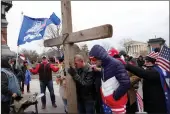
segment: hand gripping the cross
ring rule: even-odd
[[[71,66],[68,70],[68,72],[72,77],[76,75],[77,74],[76,70],[72,67]]]

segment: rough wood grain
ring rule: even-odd
[[[66,80],[67,86],[66,84],[67,94],[68,111],[68,113],[77,113],[77,102],[76,87],[74,82],[71,76],[67,73]],[[61,4],[62,20],[62,32],[65,33],[71,33],[72,31],[72,24],[71,9],[71,5],[70,0],[61,0]],[[69,44],[65,44],[64,47],[64,57],[65,69],[68,69],[71,62],[72,65],[74,61],[73,58],[74,60],[74,55],[76,54],[75,50],[78,48],[73,45]],[[58,41],[54,41],[55,45],[59,42]]]
[[[105,25],[104,25],[88,29],[79,31],[77,32],[70,33],[66,41],[65,40],[65,44],[70,43],[76,43],[85,41],[94,40],[107,38],[111,38],[113,33],[112,26],[113,25],[107,24]],[[51,39],[48,39],[44,41],[44,46],[46,47],[50,47],[60,45],[63,43],[63,39],[61,35],[60,37]]]

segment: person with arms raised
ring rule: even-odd
[[[40,85],[41,93],[45,93],[43,94],[45,95],[46,91],[46,87],[47,87],[50,93],[50,94],[52,105],[55,109],[57,106],[55,102],[55,97],[53,85],[52,75],[52,71],[55,72],[56,72],[60,69],[59,68],[54,66],[53,64],[49,63],[47,57],[45,56],[42,57],[42,61],[39,65],[38,63],[35,69],[30,69],[30,72],[34,74],[40,73],[39,74]],[[46,97],[47,96],[43,96],[41,99],[42,103],[42,109],[45,109],[46,107]]]

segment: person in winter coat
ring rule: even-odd
[[[130,78],[130,83],[131,85],[128,91],[128,102],[126,106],[127,106],[126,111],[127,109],[127,113],[133,113],[137,112],[137,104],[136,99],[137,101],[136,96],[136,91],[137,93],[136,89],[138,89],[138,83],[140,80],[140,78],[129,72],[128,73],[128,74]],[[122,58],[121,60],[120,54],[117,49],[111,48],[113,49],[109,50],[108,54],[112,57],[119,60],[124,64],[126,64],[126,63]],[[136,62],[133,61],[133,59],[129,62],[134,65],[135,65]]]
[[[28,63],[29,62],[25,61],[24,60],[23,65],[21,68],[23,72],[24,76],[24,80],[23,78],[24,82],[23,80],[21,87],[22,93],[24,93],[24,84],[26,71],[28,68],[27,69]],[[30,93],[30,83],[28,83],[27,88],[27,92]]]
[[[52,105],[55,109],[57,106],[55,102],[55,96],[53,86],[52,73],[53,72],[51,71],[56,72],[60,69],[58,67],[54,67],[54,65],[49,63],[48,62],[47,58],[48,57],[44,56],[42,58],[42,63],[38,64],[37,65],[35,69],[30,69],[30,72],[34,74],[40,73],[39,74],[40,85],[41,93],[44,93],[44,95],[41,99],[42,103],[42,109],[45,109],[46,107],[46,97],[45,95],[46,91],[46,87],[47,87],[50,93],[50,94]]]
[[[69,70],[68,68],[68,72],[73,78],[76,83],[77,99],[78,103],[78,113],[81,114],[94,114],[95,98],[95,91],[94,78],[92,70],[90,66],[91,65],[86,64],[82,55],[76,55],[74,58],[75,68],[74,68],[70,66]]]
[[[126,104],[128,99],[127,98],[127,92],[130,86],[130,80],[126,70],[123,64],[118,60],[108,55],[108,54],[105,49],[101,46],[100,45],[97,45],[93,46],[89,54],[90,57],[93,57],[98,60],[101,61],[101,67],[103,68],[102,72],[103,74],[101,82],[101,92],[103,103],[103,109],[105,114],[114,113],[116,114],[121,113],[126,113]]]
[[[12,98],[16,98],[18,96],[17,93],[14,93],[8,89],[8,83],[9,85],[8,80],[8,79],[7,75],[3,72],[1,70],[1,113],[4,114],[9,114],[10,110],[11,97]],[[7,57],[2,57],[1,60],[1,68],[5,68],[6,69],[10,72],[13,72],[9,63],[9,58]],[[3,99],[2,95],[3,96],[10,98],[8,99]]]
[[[102,74],[101,61],[96,61],[96,59],[89,57],[91,65],[91,67],[93,71],[93,75],[95,79],[94,84],[95,82],[95,91],[96,89],[95,93],[96,91],[95,104],[95,110],[97,114],[103,114],[102,99],[100,92],[101,82]]]
[[[158,55],[158,53],[153,52],[148,55],[147,55],[145,59],[145,63],[146,69],[140,68],[140,67],[129,64],[127,64],[125,65],[127,70],[132,73],[141,78],[143,78],[143,97],[144,107],[144,111],[148,113],[166,113],[166,107],[164,91],[163,90],[160,79],[160,75],[158,71],[155,69],[154,68],[155,62]]]
[[[23,94],[23,89],[25,76],[22,70],[18,65],[16,69],[16,60],[15,59],[11,59],[11,67],[13,72],[16,76],[18,80],[20,87],[20,88]]]
[[[137,60],[138,66],[142,68],[145,62],[143,59],[142,55],[141,54]]]

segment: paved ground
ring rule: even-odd
[[[48,89],[46,91],[46,96],[47,104],[46,109],[41,109],[41,99],[37,100],[39,101],[38,103],[38,107],[39,113],[64,113],[64,106],[61,98],[59,94],[59,87],[56,83],[55,81],[53,82],[54,86],[54,90],[56,97],[56,103],[58,107],[57,108],[53,108],[51,104],[51,101]],[[32,94],[36,92],[40,93],[40,87],[39,80],[37,79],[32,79],[31,83],[30,84],[30,89],[31,93],[27,94],[29,93],[24,93],[24,99],[26,99]],[[26,111],[35,111],[35,107],[34,106],[30,106]],[[25,89],[26,91],[26,86]]]

